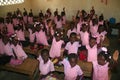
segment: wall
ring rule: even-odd
[[[55,11],[55,10],[57,7],[60,12],[64,6],[66,8],[67,18],[67,19],[71,19],[72,15],[75,15],[78,9],[79,10],[84,9],[88,12],[91,8],[91,6],[94,6],[97,14],[100,15],[102,13],[104,14],[105,18],[105,19],[109,19],[111,17],[115,17],[117,20],[118,23],[120,20],[120,5],[119,7],[120,0],[108,0],[108,4],[107,5],[103,3],[101,3],[101,0],[25,0],[25,3],[17,6],[18,5],[7,7],[8,6],[4,7],[1,8],[0,6],[0,15],[4,16],[3,15],[4,13],[12,9],[12,10],[16,10],[17,7],[20,7],[22,9],[24,7],[26,7],[28,9],[32,8],[33,10],[34,15],[38,15],[38,12],[41,10],[43,10],[44,13],[46,9],[49,8],[52,10],[50,11]],[[1,10],[3,11],[1,14]]]
[[[7,12],[13,12],[17,10],[18,7],[20,10],[24,10],[22,9],[25,8],[29,11],[29,10],[31,7],[31,0],[25,0],[25,2],[20,4],[10,5],[2,7],[4,6],[0,6],[0,16],[1,16],[5,17]]]

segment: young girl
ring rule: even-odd
[[[5,54],[9,56],[11,56],[15,58],[15,57],[12,50],[11,45],[9,41],[9,37],[7,36],[3,36],[2,39],[3,43],[3,47],[4,53]]]
[[[32,10],[31,8],[29,14],[28,18],[28,22],[29,24],[33,24],[33,15]]]
[[[108,75],[108,71],[111,69],[114,69],[116,66],[119,54],[118,50],[116,50],[113,54],[113,58],[111,59],[111,63],[108,61],[110,61],[110,57],[109,54],[108,54],[106,49],[105,48],[98,54],[97,59],[97,61],[92,62],[93,66],[93,80],[108,80],[109,79]]]
[[[78,47],[82,46],[78,43],[80,42],[75,40],[77,39],[77,34],[73,32],[73,33],[70,34],[70,41],[66,44],[65,49],[65,53],[71,54],[72,53],[76,53],[76,55],[78,51]]]
[[[59,29],[57,28],[62,28],[62,23],[61,16],[59,14],[57,17],[56,28]]]
[[[49,51],[47,49],[43,49],[41,52],[41,56],[38,57],[39,63],[40,61],[39,67],[41,78],[40,80],[44,79],[42,80],[44,80],[45,76],[46,78],[48,74],[49,75],[52,71],[56,70],[54,68],[54,66],[50,59],[49,58]]]
[[[65,9],[64,7],[62,12],[61,12],[62,24],[65,25],[66,23],[66,16]]]
[[[55,33],[55,37],[53,39],[52,44],[50,49],[50,53],[49,53],[51,58],[57,58],[61,57],[62,53],[61,55],[61,49],[64,43],[63,39],[62,41],[61,38],[62,34],[61,33],[63,32],[59,31],[56,31]]]
[[[89,45],[86,45],[86,46],[88,53],[87,60],[88,62],[97,61],[97,47],[96,38],[92,37],[90,37],[89,41]]]
[[[88,26],[87,24],[82,24],[82,26],[81,30],[79,34],[80,34],[80,38],[82,42],[82,45],[85,46],[89,44],[89,39]]]
[[[24,51],[22,47],[19,43],[18,37],[15,35],[12,37],[12,42],[11,47],[13,51],[14,54],[16,54],[16,58],[20,60],[23,60],[27,58],[28,57],[26,53]]]
[[[47,36],[46,35],[45,28],[43,24],[37,24],[36,27],[37,32],[35,33],[36,37],[36,41],[39,45],[40,44],[48,46]]]
[[[64,72],[65,76],[64,80],[82,80],[83,74],[83,73],[79,65],[77,65],[77,59],[78,61],[77,56],[75,53],[72,53],[68,55],[68,61],[67,59],[63,59],[63,61],[61,62],[64,66]]]
[[[86,61],[87,61],[87,50],[85,46],[81,46],[81,48],[80,46],[78,51],[79,59],[79,60]]]
[[[35,41],[35,33],[36,31],[34,26],[32,26],[28,29],[29,33],[29,37],[30,43],[34,43]]]
[[[105,30],[103,25],[99,25],[98,30],[96,34],[97,40],[97,44],[99,44],[103,42],[107,33]]]
[[[77,31],[75,27],[75,23],[73,22],[70,23],[70,28],[67,32],[67,37],[69,38],[71,33],[74,32],[76,33]]]

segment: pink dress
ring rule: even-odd
[[[70,28],[67,32],[67,35],[69,39],[71,33],[73,32],[77,33],[77,31],[75,27],[72,31]]]
[[[9,33],[14,34],[15,32],[13,26],[13,24],[9,23],[7,24],[6,24],[8,32]]]
[[[76,65],[73,67],[72,68],[68,60],[64,59],[61,63],[64,65],[64,69],[65,79],[63,80],[76,80],[76,79],[79,74],[80,77],[83,73],[79,65]]]
[[[23,60],[27,58],[28,57],[27,54],[26,54],[21,46],[17,44],[16,46],[12,45],[11,46],[11,47],[14,51],[17,57],[17,58],[21,60],[22,59]]]
[[[66,50],[68,50],[68,54],[74,53],[77,54],[78,50],[78,48],[82,45],[78,44],[80,43],[76,41],[76,43],[75,41],[72,45],[71,42],[68,42],[65,47]]]
[[[19,22],[17,18],[15,18],[11,21],[13,21],[13,25],[16,26],[18,23],[19,25]]]
[[[56,28],[62,28],[62,21],[60,20],[61,21],[57,21],[56,24]]]
[[[93,80],[108,80],[108,72],[109,68],[108,65],[109,63],[104,64],[106,65],[99,65],[97,61],[92,62],[93,64]]]
[[[62,24],[65,25],[66,23],[66,16],[63,16],[62,19]]]
[[[35,33],[34,32],[33,34],[31,29],[28,29],[29,33],[29,36],[30,42],[34,42],[35,37]]]
[[[97,39],[97,43],[100,43],[100,37],[102,37],[102,41],[104,41],[105,37],[105,36],[107,33],[108,32],[104,31],[100,33],[97,32],[96,35]]]
[[[82,22],[79,22],[77,25],[77,34],[79,34],[82,26]]]
[[[94,45],[92,48],[88,45],[86,45],[87,51],[88,49],[88,53],[87,60],[88,62],[97,61],[97,45]]]
[[[15,31],[17,36],[20,40],[21,41],[25,41],[25,36],[23,31],[21,30],[17,31],[19,30],[17,30]]]
[[[36,35],[36,39],[38,44],[41,44],[49,46],[48,45],[46,33],[42,30],[39,30],[41,31],[35,33]]]
[[[23,20],[26,25],[28,21],[28,16],[23,16]]]
[[[50,52],[49,53],[51,58],[60,57],[61,55],[61,49],[63,43],[64,45],[64,41],[63,40],[57,41],[56,40],[54,37],[52,43],[50,50]]]
[[[44,62],[42,58],[41,57],[40,55],[37,59],[38,59],[40,63],[39,66],[40,74],[45,75],[49,73],[50,72],[54,71],[54,69],[55,71],[54,66],[50,59],[49,59],[47,63],[44,64]]]
[[[84,46],[89,44],[89,34],[86,30],[85,32],[81,31],[80,30],[80,35],[83,47]]]
[[[93,37],[94,37],[98,30],[98,25],[94,25],[96,26],[90,26],[90,31]]]
[[[3,46],[3,49],[5,54],[10,56],[14,56],[10,43],[7,43],[7,44]]]
[[[28,22],[29,24],[33,24],[33,17],[28,17]]]

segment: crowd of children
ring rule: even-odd
[[[59,59],[57,60],[61,62],[59,63],[64,65],[64,68],[65,80],[82,80],[84,75],[83,71],[77,63],[78,60],[84,60],[82,61],[92,62],[93,66],[93,74],[92,79],[95,80],[108,80],[108,71],[110,66],[108,65],[113,65],[118,63],[117,62],[119,52],[117,51],[116,50],[112,57],[110,57],[107,51],[107,48],[103,47],[102,44],[107,34],[108,30],[108,28],[105,20],[103,14],[99,15],[101,16],[96,15],[94,8],[93,6],[89,13],[88,13],[84,10],[78,11],[75,17],[74,15],[72,21],[68,22],[66,20],[66,15],[65,8],[63,8],[63,10],[60,16],[57,8],[55,12],[53,17],[51,10],[49,8],[47,9],[45,15],[41,10],[37,19],[34,19],[34,15],[33,14],[32,9],[30,9],[29,15],[24,7],[24,11],[22,15],[22,13],[19,9],[19,8],[12,14],[13,13],[8,13],[5,19],[4,18],[0,18],[0,54],[2,55],[6,55],[11,56],[16,59],[23,60],[27,58],[28,57],[23,48],[24,47],[29,45],[29,43],[32,45],[38,45],[37,47],[41,46],[40,45],[44,46],[48,46],[51,50],[44,49],[41,51],[41,55],[37,58],[40,62],[39,67],[41,77],[42,76],[40,80],[43,80],[54,71],[55,71],[53,61],[52,63],[51,59]],[[29,32],[29,39],[26,39],[25,31]],[[68,28],[66,25],[69,24]],[[111,59],[113,63],[111,64]],[[105,74],[100,74],[103,73]]]

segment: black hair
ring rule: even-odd
[[[70,37],[72,36],[76,36],[78,35],[74,32],[73,31],[70,35]]]
[[[96,38],[98,37],[93,37],[91,35],[89,40],[93,39],[94,40],[98,39]]]
[[[47,49],[43,49],[41,52],[41,56],[45,53],[47,53],[49,56],[49,50]]]
[[[110,54],[108,52],[102,51],[100,52],[99,52],[98,56],[102,56],[106,59],[105,60],[109,61],[110,59]]]
[[[85,46],[82,46],[80,47],[79,48],[80,51],[87,50]]]
[[[72,53],[68,55],[68,59],[69,61],[73,58],[77,60],[78,56],[76,55],[78,54]]]

